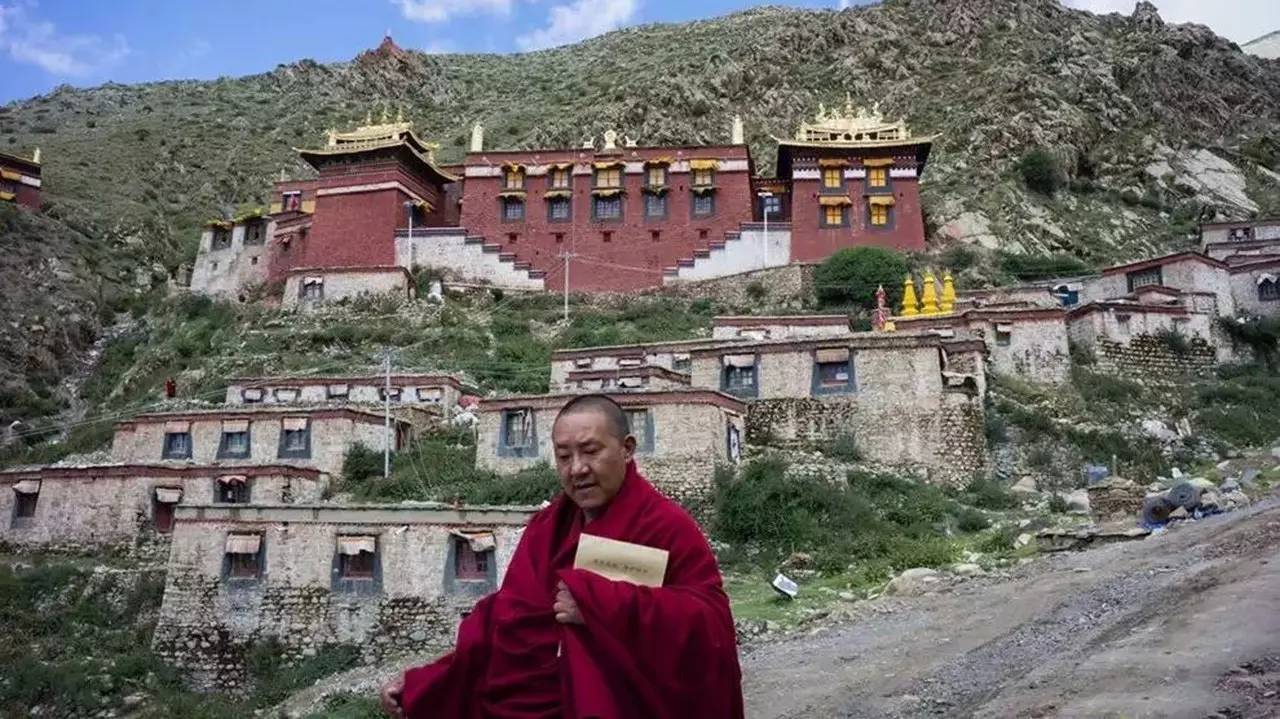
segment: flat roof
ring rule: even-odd
[[[1199,228],[1237,227],[1242,226],[1255,226],[1269,224],[1280,224],[1280,216],[1269,217],[1246,220],[1200,223]]]
[[[818,315],[735,315],[717,316],[712,319],[713,326],[748,326],[778,324],[806,326],[849,325],[850,319],[847,314],[832,314]]]
[[[352,408],[327,406],[283,406],[237,405],[237,406],[203,410],[198,409],[145,413],[118,422],[114,425],[118,428],[141,424],[152,424],[170,421],[190,421],[240,419],[252,419],[256,416],[305,416],[312,419],[335,418],[344,418],[367,423],[380,423],[384,420],[382,414]],[[390,421],[408,424],[408,422],[393,415]]]
[[[547,164],[566,161],[558,155],[570,154],[583,157],[582,163],[597,162],[619,161],[653,159],[648,156],[671,152],[725,152],[734,155],[734,159],[750,159],[750,149],[748,145],[721,144],[699,145],[684,145],[639,146],[633,147],[620,146],[614,151],[605,152],[593,147],[544,148],[524,150],[486,150],[479,152],[466,152],[462,166],[472,166],[494,164],[476,161],[489,156],[497,156],[502,159],[539,157],[538,162],[530,164]],[[544,155],[556,155],[553,157],[540,157]],[[679,159],[701,159],[695,157]]]
[[[640,376],[656,376],[689,385],[690,379],[688,375],[659,365],[642,365],[635,367],[622,367],[610,369],[590,369],[572,370],[567,373],[567,379],[571,381]]]
[[[0,480],[12,478],[67,479],[78,479],[88,477],[120,478],[143,477],[207,477],[230,475],[256,476],[299,475],[314,479],[326,473],[313,468],[290,465],[230,465],[152,464],[115,463],[107,464],[62,466],[52,465],[35,468],[0,470]]]
[[[364,375],[337,375],[258,377],[234,377],[227,380],[228,385],[251,384],[255,387],[270,387],[283,386],[292,387],[316,384],[360,384],[369,383],[381,385],[387,380],[387,375],[366,374]],[[462,379],[455,375],[438,373],[394,373],[389,376],[392,383],[403,382],[427,382],[448,384],[458,388],[462,388]]]
[[[942,340],[935,334],[927,332],[915,333],[887,332],[863,332],[825,338],[803,338],[776,340],[764,340],[743,342],[736,345],[696,350],[692,354],[700,356],[743,353],[775,353],[823,348],[846,347],[853,349],[886,349],[916,347],[939,346]]]
[[[405,502],[396,504],[330,504],[318,503],[296,504],[177,504],[174,513],[175,520],[185,523],[210,522],[227,522],[246,527],[257,525],[274,526],[282,522],[294,524],[339,524],[403,526],[407,524],[475,526],[523,526],[541,507],[524,505],[498,506],[483,505],[457,506],[435,502]]]
[[[707,347],[732,345],[746,341],[740,338],[724,339],[700,339],[621,345],[603,346],[554,350],[551,355],[551,360],[616,355],[640,355],[663,351],[690,351]]]
[[[408,269],[398,265],[368,265],[364,266],[325,266],[303,267],[288,270],[285,274],[289,276],[304,274],[342,274],[388,272],[395,272],[411,278],[412,274]]]
[[[1103,277],[1122,273],[1132,272],[1182,261],[1195,261],[1216,268],[1227,268],[1226,264],[1196,251],[1184,251],[1163,256],[1110,267],[1103,269],[1101,273]]]
[[[1101,302],[1092,302],[1068,312],[1068,320],[1075,319],[1095,312],[1112,311],[1127,313],[1163,314],[1170,315],[1187,316],[1193,313],[1183,305],[1158,305],[1133,302],[1120,302],[1105,301]]]
[[[605,392],[600,393],[612,399],[624,408],[660,405],[690,404],[711,405],[741,414],[746,412],[746,405],[742,400],[719,391],[703,389],[664,390]],[[583,396],[583,393],[552,393],[548,394],[515,396],[483,399],[478,403],[478,411],[485,412],[525,408],[545,409],[558,408],[574,398]]]

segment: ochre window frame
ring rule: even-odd
[[[610,166],[612,167],[598,168],[595,171],[595,188],[622,188],[622,166]],[[613,183],[607,183],[606,180],[613,180]]]
[[[824,167],[822,170],[822,185],[824,190],[839,190],[844,188],[844,184],[843,169],[839,167]],[[834,182],[830,181],[834,178]]]
[[[877,227],[881,227],[888,226],[890,222],[891,207],[887,205],[877,204],[872,204],[869,208],[870,225]]]
[[[828,205],[823,207],[823,227],[839,227],[845,225],[845,207],[841,205]],[[835,214],[835,219],[833,222],[831,214],[834,210]]]
[[[869,188],[882,189],[888,187],[888,167],[870,167],[866,169],[867,175],[867,184]]]

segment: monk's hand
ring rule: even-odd
[[[400,704],[404,687],[404,673],[399,673],[383,685],[380,692],[380,700],[382,709],[387,715],[396,719],[402,719],[404,715],[403,710]]]
[[[557,586],[557,593],[553,607],[556,621],[565,624],[584,624],[579,608],[568,587],[564,582],[560,581]]]

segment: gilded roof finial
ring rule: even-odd
[[[404,123],[403,109],[401,107],[397,107],[397,113],[395,119],[395,123]]]
[[[330,128],[326,131],[327,139],[327,146],[333,146],[337,144],[337,133],[335,129]]]
[[[822,121],[827,119],[827,115],[824,103],[820,102],[817,114],[815,120]]]
[[[904,281],[903,304],[901,315],[909,317],[919,315],[919,308],[916,296],[914,281],[909,273]]]
[[[390,122],[389,109],[389,104],[384,104],[381,112],[380,119],[380,124],[387,124]]]
[[[612,150],[616,149],[616,144],[617,134],[614,130],[610,129],[605,131],[604,136],[604,145],[603,150]]]
[[[854,108],[851,97],[851,93],[846,92],[846,99],[844,109],[844,115],[847,117],[854,115]]]
[[[33,161],[36,165],[41,163],[41,149],[38,147],[36,147],[33,154]]]
[[[923,275],[922,280],[922,290],[921,299],[922,303],[921,314],[928,316],[940,314],[937,299],[936,277],[931,270],[926,270]]]
[[[364,126],[372,126],[372,111],[367,109],[366,115],[364,119]]]
[[[956,297],[956,293],[954,285],[954,279],[948,270],[943,277],[943,286],[940,304],[940,310],[944,313],[950,313],[954,312]]]

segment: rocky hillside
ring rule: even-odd
[[[139,294],[193,254],[200,222],[263,202],[271,179],[308,172],[290,148],[319,142],[328,127],[345,127],[381,107],[402,108],[424,136],[439,141],[443,160],[460,159],[472,121],[485,123],[490,148],[565,146],[614,127],[646,143],[725,141],[733,114],[743,115],[758,166],[768,171],[775,155],[770,135],[787,135],[822,102],[879,103],[887,116],[905,116],[917,133],[942,133],[923,184],[929,237],[1027,253],[1069,252],[1093,264],[1183,245],[1199,217],[1243,217],[1280,208],[1280,64],[1250,56],[1202,26],[1166,26],[1149,4],[1140,3],[1132,16],[1097,16],[1064,8],[1053,0],[887,0],[879,5],[836,12],[765,7],[709,21],[631,28],[567,47],[520,55],[426,55],[385,44],[346,63],[323,65],[305,59],[260,75],[211,81],[67,89],[0,108],[0,148],[44,150],[49,219],[93,239],[59,262],[102,274],[73,281],[79,298],[101,307],[103,298]],[[21,344],[37,324],[48,329],[45,313],[11,298],[40,293],[49,271],[21,271],[2,309]],[[1026,189],[1016,167],[1034,148],[1049,148],[1056,158],[1059,189],[1051,197]],[[5,234],[21,255],[44,252],[41,236]],[[114,257],[115,269],[91,258]],[[21,358],[30,356],[24,343],[13,350]]]
[[[1276,59],[1280,58],[1280,31],[1276,31],[1257,38],[1243,45],[1242,48],[1244,51],[1257,56],[1269,59]]]

